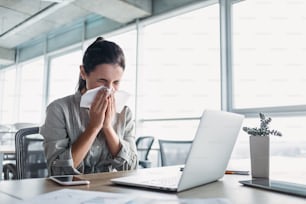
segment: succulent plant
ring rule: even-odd
[[[249,135],[254,136],[268,136],[273,135],[278,136],[282,136],[282,133],[276,130],[270,130],[269,127],[269,123],[273,120],[269,117],[266,117],[263,113],[259,113],[260,121],[260,127],[251,128],[247,127],[243,127],[243,131],[247,132]]]

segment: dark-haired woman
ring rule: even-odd
[[[47,107],[45,123],[40,129],[40,133],[44,136],[45,156],[46,154],[49,175],[56,175],[86,173],[106,172],[120,170],[128,170],[137,168],[137,153],[133,131],[134,125],[132,119],[132,113],[126,105],[120,113],[116,113],[114,96],[113,92],[118,90],[119,86],[125,67],[125,59],[122,49],[116,44],[100,37],[88,47],[83,57],[83,65],[80,66],[80,75],[78,91],[74,94],[54,101]],[[104,86],[113,91],[110,95],[106,89],[101,89],[96,96],[90,108],[80,108],[80,102],[81,96],[89,90],[100,86]]]

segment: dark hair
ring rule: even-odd
[[[94,71],[96,66],[102,64],[117,64],[123,68],[124,71],[125,67],[125,59],[124,54],[122,50],[116,43],[104,40],[102,37],[98,37],[86,50],[83,57],[83,66],[86,74],[88,74],[93,71]],[[86,88],[86,81],[82,79],[81,75],[80,74],[78,86],[78,90],[81,91],[85,88]]]

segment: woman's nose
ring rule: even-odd
[[[110,93],[111,92],[115,89],[114,88],[112,84],[106,84],[104,85],[108,90],[109,88]]]
[[[112,85],[109,83],[103,85],[105,86],[105,87],[109,89],[112,89]]]

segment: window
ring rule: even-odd
[[[303,73],[306,65],[305,50],[306,52],[306,38],[305,17],[306,1],[297,1],[293,2],[289,0],[279,1],[268,0],[266,1],[254,0],[252,1],[243,1],[233,5],[233,66],[234,108],[246,108],[297,105],[306,104],[306,93],[303,88],[306,86],[306,77]]]
[[[143,131],[143,135],[151,135],[156,137],[157,138],[161,138],[171,140],[171,139],[180,140],[191,140],[194,138],[199,122],[199,120],[189,120],[185,121],[171,121],[145,122],[143,126],[142,125]]]
[[[8,68],[4,69],[6,70],[1,70],[0,74],[1,80],[0,82],[2,86],[1,85],[1,90],[0,97],[1,95],[0,119],[1,123],[7,123],[5,124],[14,123],[16,120],[16,105],[17,101],[16,90],[16,67],[12,67]]]
[[[287,106],[288,108],[298,105],[306,105],[306,94],[303,89],[306,85],[306,79],[303,74],[306,63],[305,55],[306,47],[305,11],[306,7],[306,2],[302,1],[293,1],[288,0],[280,1],[267,0],[263,1],[259,0],[252,1],[242,1],[233,5],[233,98],[233,108],[237,110],[242,109],[242,113],[248,111],[252,112],[252,108],[259,111],[263,108],[268,111],[275,107],[276,112],[280,113],[279,106]],[[271,128],[279,130],[283,133],[282,137],[271,136],[271,172],[278,171],[284,167],[283,159],[289,159],[287,165],[295,169],[305,169],[305,165],[300,164],[299,160],[306,155],[305,138],[304,133],[306,130],[306,117],[302,115],[298,116],[291,113],[283,113],[276,117],[272,117]],[[247,134],[241,131],[240,135],[233,154],[233,158],[245,159],[244,164],[249,162],[249,139]],[[256,127],[260,125],[258,116],[255,118],[246,118],[244,122],[244,126]]]
[[[138,94],[138,103],[137,105],[139,118],[141,122],[137,124],[137,136],[144,135],[153,135],[156,139],[153,150],[158,146],[157,138],[169,139],[190,140],[194,138],[199,121],[196,119],[201,116],[204,109],[221,109],[220,70],[220,63],[219,6],[216,4],[181,15],[178,15],[169,19],[145,26],[141,32],[140,56]],[[157,151],[153,151],[150,155],[153,165],[158,165]]]
[[[168,118],[191,117],[199,117],[204,109],[211,108],[216,109],[220,109],[220,66],[219,31],[219,9],[218,5],[213,5],[182,15],[181,15],[146,26],[143,31],[143,57],[140,65],[142,80],[139,86],[141,95],[139,105],[142,118]]]
[[[50,63],[49,95],[48,100],[49,103],[58,98],[64,97],[75,93],[77,89],[78,80],[79,78],[80,66],[82,63],[82,54],[81,49],[77,51],[73,52],[57,57],[51,58]]]
[[[43,58],[39,58],[39,59],[32,62],[26,64],[20,67],[20,82],[19,113],[19,117],[18,122],[40,123],[41,121],[43,102],[43,90],[44,68],[44,62]]]

